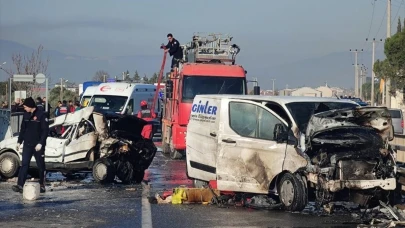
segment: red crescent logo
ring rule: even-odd
[[[111,87],[109,86],[104,86],[100,88],[101,93],[102,92],[105,92],[111,89]]]

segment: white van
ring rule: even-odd
[[[156,90],[156,86],[151,84],[131,83],[121,82],[113,82],[111,83],[104,83],[100,84],[94,93],[89,104],[89,105],[101,110],[123,114],[136,114],[140,109],[140,102],[143,100],[147,101],[149,108],[152,104]],[[155,111],[157,113],[158,107],[156,104]]]
[[[82,97],[80,101],[80,104],[85,107],[87,106],[90,101],[91,98],[96,90],[97,90],[98,86],[90,86],[86,88],[86,89],[83,93]]]
[[[193,179],[197,188],[210,181],[216,181],[218,190],[264,194],[272,193],[277,194],[287,210],[298,211],[303,210],[308,201],[308,188],[316,189],[317,201],[325,203],[333,200],[334,193],[347,188],[363,193],[369,190],[379,189],[384,193],[390,194],[396,187],[395,151],[388,147],[388,141],[393,140],[393,131],[388,109],[384,107],[361,107],[353,101],[332,98],[300,97],[224,95],[197,95],[192,104],[189,122],[187,127],[186,146],[187,174]]]

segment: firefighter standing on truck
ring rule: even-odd
[[[45,112],[41,108],[37,108],[34,100],[30,97],[24,101],[23,106],[25,111],[23,115],[23,120],[21,124],[21,128],[17,142],[16,151],[19,151],[21,143],[24,143],[22,154],[22,163],[19,172],[17,185],[12,186],[13,191],[22,193],[23,189],[27,176],[27,174],[32,156],[34,156],[39,170],[39,174],[40,192],[43,193],[45,192],[45,148],[49,130],[49,123]]]
[[[183,51],[181,47],[180,48],[180,43],[175,39],[171,33],[170,32],[167,36],[169,42],[168,43],[165,47],[165,52],[169,52],[170,56],[173,56],[171,66],[172,71],[174,71],[174,68],[178,68],[179,67],[179,63],[183,58]]]
[[[148,109],[148,103],[144,100],[142,100],[140,106],[141,106],[141,110],[138,112],[137,117],[142,119],[146,121],[150,121],[157,117],[156,116],[155,113]],[[144,138],[151,139],[152,133],[152,125],[150,124],[146,125],[145,125],[142,131],[142,135]]]

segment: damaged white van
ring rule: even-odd
[[[219,95],[197,95],[193,103],[187,131],[186,144],[187,173],[197,186],[212,180],[216,180],[218,189],[222,191],[228,191],[264,194],[272,193],[277,195],[287,210],[299,211],[304,209],[308,201],[308,195],[313,192],[317,202],[326,203],[333,200],[338,194],[341,201],[345,196],[347,200],[366,205],[374,199],[385,201],[396,188],[396,154],[387,143],[394,138],[390,115],[386,107],[362,107],[351,101],[332,98],[298,97]]]

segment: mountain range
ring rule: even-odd
[[[272,78],[276,79],[275,86],[277,89],[290,88],[305,86],[309,86],[313,87],[323,85],[326,83],[330,86],[335,86],[347,88],[354,88],[354,54],[348,51],[331,53],[326,55],[278,65],[271,64],[271,58],[278,58],[276,56],[257,58],[242,55],[238,57],[237,62],[245,67],[248,73],[249,78],[257,78],[262,89],[272,89]],[[57,83],[59,78],[64,78],[77,83],[81,83],[85,81],[91,80],[96,71],[103,70],[107,72],[112,76],[121,76],[121,72],[129,70],[132,77],[136,69],[141,76],[145,75],[150,76],[155,72],[158,72],[161,64],[162,56],[156,55],[142,55],[120,56],[108,58],[90,57],[75,55],[68,55],[55,50],[48,50],[46,49],[42,52],[44,57],[48,56],[50,60],[47,72],[52,82]],[[12,65],[11,56],[16,53],[20,53],[23,55],[30,55],[35,49],[13,41],[5,40],[0,40],[0,63],[7,62],[2,68],[9,69]],[[368,69],[368,76],[371,76],[371,52],[367,51],[359,54],[359,64],[364,64]],[[385,57],[381,49],[376,52],[376,59],[381,59]],[[0,71],[0,79],[4,79],[8,76],[2,71]],[[167,61],[166,70],[169,71],[169,61]]]

